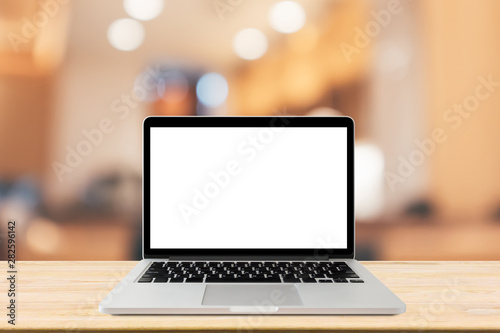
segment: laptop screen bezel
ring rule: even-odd
[[[349,117],[308,117],[278,116],[260,117],[226,116],[217,117],[195,116],[184,116],[180,117],[174,116],[151,116],[144,119],[143,126],[143,217],[143,259],[156,259],[177,257],[182,258],[194,257],[199,258],[289,258],[301,259],[354,258],[354,225],[355,221],[354,208],[354,121]],[[347,128],[347,244],[347,248],[333,248],[327,249],[323,248],[305,249],[227,249],[198,249],[166,249],[151,248],[150,241],[150,129],[154,127],[284,127],[340,127]]]

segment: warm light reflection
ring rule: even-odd
[[[310,52],[314,51],[318,44],[320,37],[320,33],[317,27],[310,25],[305,27],[295,34],[294,33],[293,38],[289,38],[288,41],[290,48],[294,52],[302,54],[306,54]]]
[[[162,12],[164,4],[164,0],[124,0],[124,7],[127,13],[132,17],[136,19],[145,21],[150,20],[158,16]]]
[[[259,29],[250,28],[239,31],[233,39],[233,48],[236,54],[241,58],[247,60],[253,60],[257,59],[261,57],[266,53],[268,46],[268,42],[266,37]]]
[[[304,10],[301,5],[294,1],[282,1],[273,5],[269,11],[268,16],[269,22],[274,29],[279,32],[284,33],[292,33],[296,32],[301,29],[304,25],[306,20],[306,15]]]
[[[124,51],[130,51],[135,49],[139,47],[142,43],[144,39],[144,29],[141,23],[135,20],[127,18],[123,18],[115,21],[111,24],[108,30],[108,39],[111,45],[117,49]]]

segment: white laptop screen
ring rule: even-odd
[[[152,127],[150,135],[150,240],[152,249],[226,249],[301,249],[324,248],[347,249],[347,128],[339,127],[234,128],[226,127]]]

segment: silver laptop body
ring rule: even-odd
[[[399,314],[405,311],[405,304],[354,258],[354,123],[349,117],[147,117],[143,126],[143,259],[99,304],[99,311],[109,314]]]

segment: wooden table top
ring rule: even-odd
[[[23,331],[51,330],[78,331],[198,331],[205,330],[220,331],[256,332],[268,330],[306,331],[365,331],[374,332],[391,330],[400,332],[421,331],[500,331],[500,262],[363,262],[365,266],[403,300],[407,305],[407,313],[391,316],[350,316],[328,315],[303,316],[259,315],[254,316],[204,315],[111,316],[98,312],[98,304],[113,287],[133,268],[136,262],[18,262],[17,267],[17,315],[15,329]],[[6,311],[8,286],[6,279],[1,278],[1,307],[5,313],[0,324],[0,330],[10,330],[14,327],[7,323]],[[2,262],[7,275],[7,262]]]

